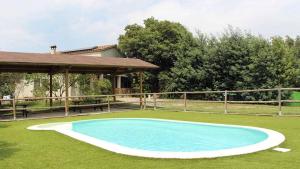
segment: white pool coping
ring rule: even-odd
[[[212,158],[229,156],[246,154],[260,151],[269,149],[279,145],[285,140],[285,136],[282,134],[273,130],[262,128],[246,126],[234,125],[218,124],[212,123],[194,122],[174,120],[170,120],[150,118],[105,118],[103,119],[95,119],[95,120],[130,119],[145,119],[161,121],[178,122],[184,123],[201,124],[217,126],[235,127],[240,128],[253,129],[261,131],[267,134],[268,138],[261,142],[255,144],[237,148],[228,149],[211,151],[193,152],[171,152],[151,151],[136,149],[123,146],[112,143],[85,135],[74,131],[72,131],[72,122],[51,123],[31,126],[26,129],[33,130],[53,130],[76,139],[90,144],[99,147],[116,153],[134,156],[156,158],[167,158],[182,159],[205,158]],[[92,120],[80,120],[83,121],[94,121]]]

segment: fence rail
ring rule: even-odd
[[[283,91],[300,91],[300,88],[275,88],[273,89],[263,89],[241,90],[208,91],[197,91],[193,92],[189,91],[185,92],[172,92],[150,93],[137,93],[127,94],[105,95],[76,96],[64,97],[40,97],[22,98],[4,99],[0,99],[0,103],[9,102],[8,107],[0,107],[0,113],[3,112],[10,111],[12,114],[12,118],[16,120],[18,111],[25,111],[29,108],[24,104],[22,108],[19,108],[20,104],[24,102],[33,101],[51,100],[51,105],[53,100],[57,101],[61,104],[57,105],[44,106],[36,107],[31,107],[31,109],[49,109],[51,110],[64,108],[65,117],[69,115],[69,108],[93,107],[100,106],[106,107],[106,108],[109,113],[114,105],[130,104],[134,104],[139,105],[139,108],[144,110],[148,108],[152,108],[157,111],[161,104],[169,102],[174,102],[178,103],[176,109],[180,107],[182,108],[181,110],[185,112],[190,110],[192,106],[188,104],[212,103],[213,104],[223,104],[223,113],[228,114],[232,113],[229,107],[233,104],[253,104],[278,105],[276,114],[280,116],[285,115],[283,111],[283,103],[300,103],[300,100],[294,100],[282,99]],[[233,94],[254,93],[252,92],[277,92],[277,98],[273,100],[233,100],[229,97]],[[219,95],[218,99],[210,99],[206,100],[197,98],[193,100],[193,97],[198,96],[198,97],[211,98],[206,96],[211,94]],[[133,98],[128,100],[124,99],[119,99],[119,101],[114,101],[116,97],[121,98]],[[79,104],[80,101],[85,101],[84,104]],[[92,102],[97,100],[99,98],[98,102]]]

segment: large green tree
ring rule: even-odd
[[[218,40],[214,40],[210,50],[209,56],[206,61],[205,70],[210,76],[208,80],[211,84],[210,88],[216,90],[220,90],[242,88],[245,84],[243,83],[249,80],[248,68],[246,67],[250,64],[251,60],[250,60],[247,37],[244,36],[240,30],[234,30],[233,28],[229,28]]]
[[[126,56],[131,57],[139,58],[157,65],[161,67],[159,69],[146,74],[145,79],[146,85],[146,89],[154,91],[163,90],[175,90],[170,84],[169,77],[172,76],[171,67],[172,69],[175,65],[182,64],[177,62],[179,60],[183,60],[193,53],[192,50],[195,50],[197,45],[196,41],[191,33],[181,24],[168,21],[160,21],[153,18],[149,18],[144,21],[144,25],[136,25],[138,24],[128,25],[125,29],[125,34],[119,37],[119,48]]]
[[[209,50],[208,58],[205,62],[204,70],[210,75],[206,77],[208,88],[214,90],[225,90],[248,89],[283,87],[297,86],[297,77],[299,74],[298,62],[295,53],[293,39],[289,38],[284,39],[280,37],[273,37],[270,41],[260,36],[255,36],[249,33],[246,33],[240,30],[229,27],[222,36],[211,42],[215,45],[208,46]],[[248,100],[276,98],[274,93],[251,94],[246,93],[239,97],[247,98]]]
[[[207,86],[208,80],[207,82],[208,75],[205,69],[204,70],[205,61],[208,56],[208,47],[210,43],[207,36],[199,32],[196,41],[196,45],[192,46],[186,53],[185,55],[181,55],[176,61],[173,67],[169,71],[164,78],[160,79],[165,81],[164,91],[197,91],[205,89]]]
[[[287,87],[299,87],[299,80],[300,38],[283,37],[274,37],[269,39],[246,32],[230,26],[219,36],[208,36],[199,32],[194,37],[182,24],[166,21],[159,21],[153,18],[149,18],[144,21],[144,25],[128,25],[125,29],[125,34],[120,36],[119,41],[119,46],[121,50],[126,56],[139,58],[160,66],[160,69],[147,74],[146,79],[146,84],[150,90],[155,91],[165,91],[222,90],[249,89],[262,88]],[[275,97],[271,92],[270,96],[267,94],[258,95],[251,97],[247,95],[240,97],[246,97],[250,99],[261,99]]]
[[[287,39],[286,41],[280,37],[273,37],[271,41],[269,41],[259,36],[254,36],[239,30],[229,27],[227,31],[217,40],[215,40],[209,50],[210,52],[204,68],[211,76],[209,78],[210,83],[210,88],[217,90],[250,89],[248,88],[270,88],[282,86],[296,86],[296,79],[298,72],[297,67],[297,59],[293,48],[294,44],[293,39]]]

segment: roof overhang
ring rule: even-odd
[[[152,64],[139,59],[131,58],[103,57],[77,55],[57,54],[27,53],[9,52],[0,52],[0,72],[10,72],[33,73],[57,73],[64,72],[67,68],[70,73],[107,73],[122,74],[145,71],[158,68],[158,66]]]

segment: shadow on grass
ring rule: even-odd
[[[9,126],[10,125],[4,124],[0,124],[0,128],[5,128]]]
[[[17,148],[16,147],[17,144],[10,143],[2,141],[0,141],[0,160],[2,160],[6,158],[8,158],[16,152],[20,150]]]

